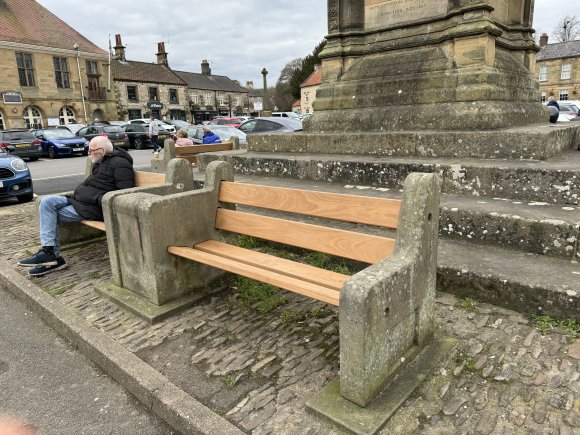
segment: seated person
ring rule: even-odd
[[[203,138],[203,144],[213,144],[222,143],[222,142],[219,136],[211,131],[211,129],[208,125],[204,125],[203,128],[204,133]]]
[[[102,198],[107,192],[134,187],[134,179],[133,160],[127,151],[120,148],[114,149],[112,144],[106,136],[97,136],[90,141],[88,153],[93,164],[92,175],[86,178],[75,190],[71,196],[44,196],[39,205],[41,249],[35,255],[19,261],[18,265],[32,268],[28,272],[30,276],[40,276],[66,267],[66,261],[60,255],[59,230],[59,222],[75,222],[83,220],[104,220],[102,209]]]
[[[188,138],[188,134],[186,130],[184,129],[179,129],[176,134],[177,138],[175,142],[175,146],[189,146],[193,145],[193,141]]]

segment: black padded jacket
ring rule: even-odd
[[[98,163],[93,166],[92,175],[86,178],[75,190],[72,197],[68,199],[79,215],[85,219],[103,221],[102,202],[102,198],[107,192],[134,187],[134,179],[133,160],[129,153],[119,148],[114,150],[111,154],[104,157],[101,163]]]

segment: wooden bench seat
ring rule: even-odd
[[[219,199],[220,203],[229,203],[343,221],[396,229],[401,201],[396,200],[246,184],[223,181],[220,186]],[[233,210],[221,207],[217,209],[215,220],[216,229],[250,236],[371,264],[386,258],[392,253],[395,243],[394,239],[367,234]],[[183,257],[283,288],[334,305],[339,305],[339,291],[348,276],[241,248],[216,241],[206,241],[191,247],[170,247],[169,252]]]
[[[233,142],[227,141],[217,144],[204,144],[188,146],[175,146],[175,158],[183,158],[189,161],[193,165],[197,165],[197,155],[202,153],[224,151],[229,151],[233,149]]]

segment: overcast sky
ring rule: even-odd
[[[209,59],[213,74],[226,76],[238,80],[244,85],[249,80],[253,80],[256,87],[261,87],[262,81],[261,70],[265,67],[268,71],[268,86],[274,85],[283,67],[288,61],[311,53],[316,44],[324,38],[327,28],[327,0],[163,0],[37,0],[41,4],[70,25],[94,43],[107,50],[109,33],[114,47],[114,34],[121,34],[126,50],[126,59],[150,62],[156,62],[157,42],[165,41],[166,50],[169,54],[169,64],[173,69],[201,73],[201,59]],[[580,20],[580,0],[535,0],[534,29],[551,34],[558,21],[567,15],[576,15]]]

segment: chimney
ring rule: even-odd
[[[253,81],[247,81],[246,83],[246,87],[250,89],[254,89],[254,86]]]
[[[168,63],[168,54],[165,50],[164,42],[159,42],[158,45],[158,51],[156,55],[157,57],[157,63],[162,65],[169,66]]]
[[[114,48],[115,52],[114,57],[114,59],[122,61],[126,61],[125,54],[125,49],[126,47],[122,45],[121,36],[120,34],[116,34],[115,37],[116,44]]]
[[[542,48],[548,45],[548,35],[545,33],[543,33],[540,37],[539,44],[540,48]]]
[[[207,60],[202,60],[201,66],[201,70],[202,74],[207,76],[211,76],[211,71],[210,66]]]

